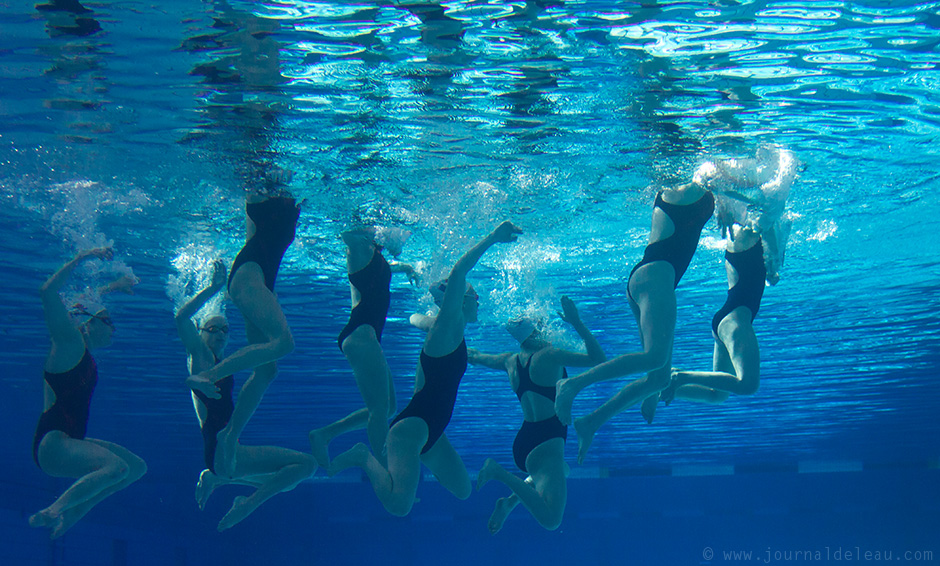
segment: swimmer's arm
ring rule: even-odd
[[[102,286],[97,289],[97,294],[100,296],[118,291],[127,294],[134,295],[133,287],[139,283],[139,279],[130,273],[122,276],[108,284]]]
[[[448,278],[448,283],[441,306],[441,313],[447,313],[455,317],[462,309],[463,300],[466,288],[466,277],[475,266],[487,250],[497,243],[507,243],[514,242],[523,231],[508,221],[505,221],[468,251],[458,260],[452,269]]]
[[[474,348],[468,348],[468,360],[470,364],[481,366],[491,369],[508,371],[509,363],[514,353],[509,352],[500,354],[486,354],[479,351]]]
[[[179,335],[190,356],[202,352],[203,345],[192,317],[207,303],[209,299],[221,290],[226,280],[226,267],[220,259],[213,263],[213,273],[212,280],[209,286],[201,291],[180,308],[174,317]]]
[[[85,260],[92,257],[108,260],[113,257],[113,251],[109,248],[97,248],[80,252],[73,258],[65,264],[40,287],[40,293],[46,324],[50,332],[53,348],[71,343],[78,344],[82,342],[81,333],[73,323],[59,292],[76,267]]]
[[[417,281],[417,271],[413,265],[406,263],[393,260],[388,261],[392,273],[405,273],[413,284]]]
[[[412,325],[426,332],[433,326],[436,317],[423,314],[415,313],[410,316],[409,321]]]
[[[581,320],[579,312],[574,302],[567,295],[561,298],[563,311],[559,313],[562,319],[573,327],[582,339],[587,351],[587,355],[554,348],[550,350],[549,357],[560,365],[574,367],[592,367],[606,361],[606,355],[596,338]]]

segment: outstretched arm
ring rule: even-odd
[[[491,369],[508,371],[508,364],[514,353],[510,352],[499,354],[485,354],[473,348],[468,348],[468,360],[470,364],[482,366]]]
[[[464,339],[464,330],[465,322],[463,309],[467,285],[466,280],[468,272],[474,267],[482,256],[493,244],[500,243],[513,242],[522,231],[507,220],[479,242],[459,259],[450,273],[438,315],[433,321],[424,345],[424,351],[430,356],[442,356],[454,351]],[[412,316],[412,324],[421,317]]]
[[[417,271],[413,265],[395,260],[389,260],[388,262],[392,273],[405,273],[409,279],[409,280],[413,285],[417,280]]]
[[[606,361],[606,355],[594,335],[581,320],[579,312],[574,302],[567,295],[561,298],[563,311],[560,315],[563,320],[573,326],[586,345],[587,355],[554,348],[551,354],[552,358],[560,365],[575,367],[592,367]]]
[[[40,297],[42,302],[46,323],[49,330],[54,348],[72,343],[79,345],[82,341],[81,333],[72,322],[67,309],[60,296],[59,291],[79,264],[88,258],[95,257],[106,260],[113,259],[113,252],[111,248],[97,248],[79,252],[75,257],[65,264],[40,287]]]
[[[132,288],[140,282],[138,278],[131,274],[123,275],[110,283],[102,286],[97,289],[97,295],[102,296],[109,293],[120,292],[131,295],[135,294]]]
[[[180,337],[190,355],[196,354],[202,346],[202,342],[192,318],[209,300],[213,296],[220,291],[225,284],[227,272],[225,265],[221,260],[216,260],[213,264],[213,273],[210,285],[201,291],[180,308],[175,317],[176,326]]]
[[[440,316],[457,316],[462,309],[463,299],[466,288],[466,279],[468,274],[475,266],[486,251],[496,243],[507,243],[514,242],[523,231],[509,221],[505,221],[463,255],[456,263],[449,274],[447,286],[442,303]]]

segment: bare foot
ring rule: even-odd
[[[233,438],[226,427],[217,434],[217,444],[215,456],[215,464],[216,474],[224,478],[233,478],[236,464],[237,438]]]
[[[673,367],[671,374],[671,378],[667,387],[660,392],[659,398],[663,401],[666,406],[670,405],[675,398],[676,392],[680,385],[677,376],[680,371]]]
[[[256,509],[256,506],[251,505],[248,497],[242,496],[235,497],[231,508],[218,524],[217,530],[221,532],[230,528],[242,521]]]
[[[371,456],[371,453],[368,446],[360,442],[345,452],[337,456],[332,462],[327,474],[331,477],[349,468],[354,467],[364,468]]]
[[[59,537],[70,527],[74,524],[74,521],[67,524],[63,513],[58,513],[51,511],[47,508],[30,516],[29,521],[29,525],[36,528],[43,527],[47,527],[51,529],[51,538],[55,539]]]
[[[640,411],[647,423],[652,425],[659,400],[659,394],[654,394],[644,399],[641,405]]]
[[[51,539],[56,539],[62,536],[83,517],[90,507],[85,507],[85,512],[80,511],[77,507],[74,507],[65,511],[61,514],[60,519],[55,525],[50,525],[52,528],[50,535]]]
[[[574,398],[578,392],[575,387],[571,382],[571,378],[560,380],[556,383],[556,390],[555,411],[559,419],[563,424],[567,425],[572,422],[572,407]]]
[[[314,429],[309,432],[308,437],[310,444],[312,456],[316,459],[318,465],[325,470],[329,470],[330,466],[330,461],[328,449],[329,440],[323,434],[321,429]]]
[[[201,473],[197,482],[195,496],[199,510],[203,510],[206,503],[209,498],[214,491],[222,482],[218,477],[208,469],[204,469]]]
[[[591,428],[588,423],[586,418],[580,418],[574,421],[573,426],[578,437],[578,463],[582,464],[593,441],[596,430]]]
[[[501,468],[497,462],[491,458],[487,458],[485,461],[483,466],[479,473],[476,488],[479,491],[485,484],[494,479],[496,474]]]
[[[493,511],[489,519],[487,524],[489,532],[494,535],[500,531],[512,510],[517,506],[519,502],[518,497],[505,497],[497,500]]]
[[[47,508],[37,512],[29,516],[29,527],[48,527],[53,522],[59,519],[59,513],[54,513]]]
[[[60,514],[50,510],[48,507],[30,516],[28,521],[30,526],[35,528],[51,526],[61,520]]]

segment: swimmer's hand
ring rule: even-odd
[[[105,292],[120,292],[131,295],[134,295],[133,287],[141,282],[137,277],[131,274],[123,276],[107,285],[103,290]]]
[[[113,249],[110,247],[98,248],[90,249],[79,252],[76,259],[82,260],[93,257],[104,260],[109,260],[113,259]]]
[[[210,287],[213,291],[217,291],[223,288],[227,280],[227,270],[223,260],[215,260],[212,265],[213,269]]]
[[[410,264],[394,261],[390,261],[389,263],[393,271],[404,273],[406,274],[410,282],[413,286],[417,284],[418,280],[418,272],[414,266]]]
[[[480,351],[474,348],[467,348],[468,362],[472,365],[480,365],[477,363],[481,355]]]
[[[497,227],[490,235],[497,243],[508,243],[515,242],[518,236],[524,232],[510,221],[505,221]]]
[[[568,296],[562,296],[561,299],[562,307],[563,311],[558,313],[560,317],[563,321],[575,326],[581,323],[579,312],[574,302]]]
[[[208,398],[215,399],[220,399],[221,395],[219,387],[214,383],[208,379],[203,377],[200,374],[191,376],[186,379],[186,384],[191,390],[205,394]]]
[[[428,332],[436,320],[436,317],[418,313],[414,313],[409,318],[409,322],[415,327]]]

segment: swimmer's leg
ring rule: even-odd
[[[51,531],[51,538],[57,538],[61,536],[82,518],[94,507],[103,500],[117,492],[122,490],[138,480],[146,473],[147,469],[146,463],[139,457],[120,445],[98,439],[86,438],[86,442],[93,443],[111,452],[125,463],[127,470],[126,476],[119,482],[103,490],[91,498],[62,512],[62,521]]]
[[[219,523],[218,528],[220,532],[232,527],[244,519],[274,495],[294,489],[299,483],[313,475],[318,465],[311,455],[283,448],[267,446],[256,447],[240,446],[237,460],[236,475],[241,478],[247,478],[253,483],[260,483],[256,491],[247,497],[242,496],[236,497],[231,508]]]

